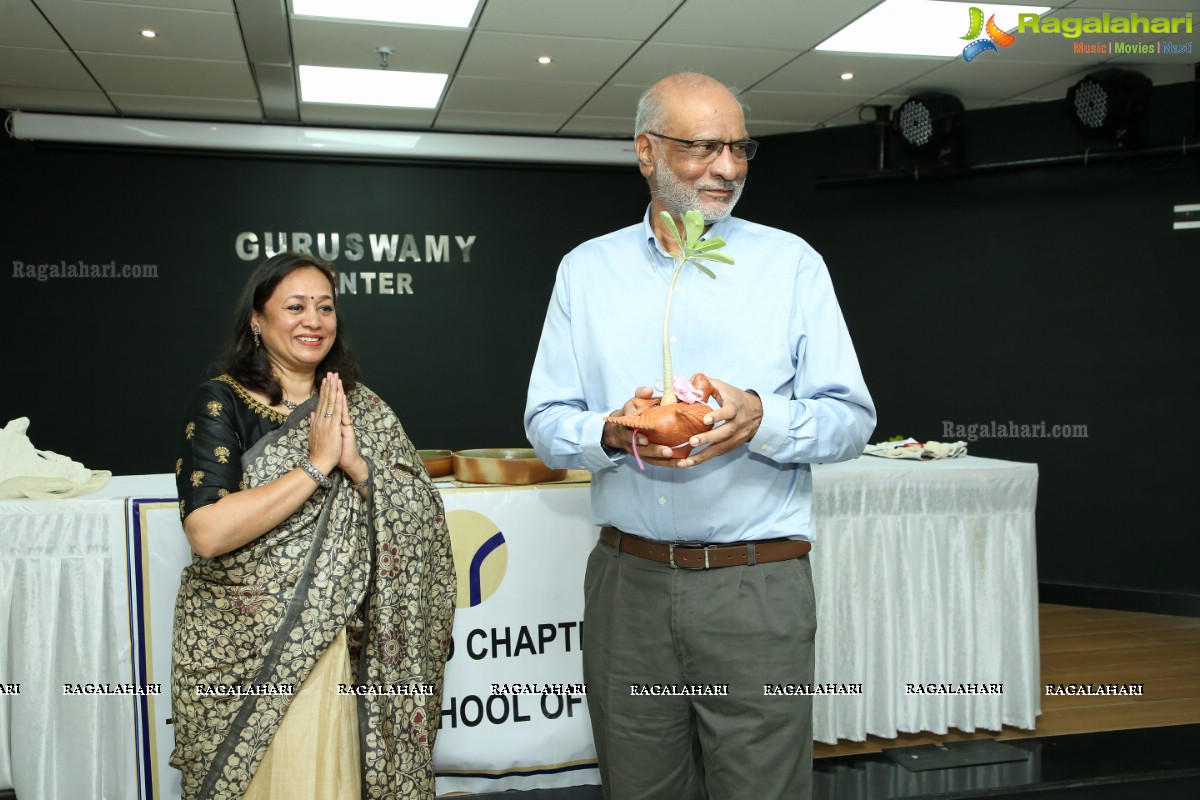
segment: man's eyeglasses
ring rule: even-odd
[[[719,157],[727,145],[736,160],[747,161],[753,159],[759,144],[756,140],[748,139],[729,142],[717,140],[687,140],[651,131],[645,131],[650,135],[660,138],[680,143],[686,146],[687,154],[695,159],[707,162]]]

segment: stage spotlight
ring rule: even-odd
[[[1089,75],[1071,87],[1067,93],[1067,105],[1077,125],[1085,135],[1109,137],[1121,147],[1140,147],[1144,138],[1145,126],[1152,83],[1150,79],[1135,71],[1110,68]]]
[[[901,105],[893,118],[893,123],[901,139],[910,150],[923,155],[936,157],[945,161],[959,161],[963,155],[962,139],[965,117],[963,104],[955,96],[934,92],[929,92],[912,96]]]

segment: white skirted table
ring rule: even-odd
[[[812,554],[819,613],[816,676],[818,683],[861,684],[861,694],[818,696],[814,704],[814,737],[824,742],[918,731],[1032,728],[1040,711],[1035,540],[1036,465],[968,457],[939,463],[864,459],[814,468],[814,504],[820,534]],[[14,787],[21,800],[178,797],[178,778],[165,764],[172,740],[168,724],[171,613],[179,571],[189,556],[176,515],[171,475],[116,477],[98,494],[62,501],[0,501],[0,699],[0,788]],[[492,682],[581,682],[578,630],[584,562],[598,531],[591,525],[587,485],[470,489],[442,485],[460,576],[460,597],[438,749],[439,792],[563,786],[598,781],[583,698],[492,697]],[[64,694],[64,684],[144,684],[161,683],[162,695],[129,697]]]
[[[811,555],[819,610],[816,679],[863,684],[863,696],[815,697],[814,735],[818,741],[863,740],[867,733],[890,739],[900,732],[1000,729],[1003,724],[1033,730],[1040,707],[1035,518],[1037,465],[970,457],[929,462],[863,457],[853,462],[818,466],[814,472],[814,506],[819,535]]]

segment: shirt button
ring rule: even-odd
[[[681,292],[683,287],[680,285],[676,284],[674,288],[675,293],[676,292]]]
[[[761,446],[761,450],[765,451],[769,450],[769,445],[765,444],[764,444],[762,445]]]
[[[659,497],[658,501],[660,505],[665,505],[666,503],[666,499],[663,495]]]
[[[675,336],[671,336],[670,338],[670,342],[672,343],[676,343],[677,341],[677,337]]]

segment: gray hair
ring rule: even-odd
[[[715,82],[727,90],[739,104],[744,115],[748,115],[749,109],[743,99],[739,90],[703,73],[689,71],[676,73],[656,82],[642,94],[638,102],[635,120],[635,137],[649,131],[660,131],[666,126],[668,113],[662,98],[660,86],[667,82],[692,88],[696,88]]]

